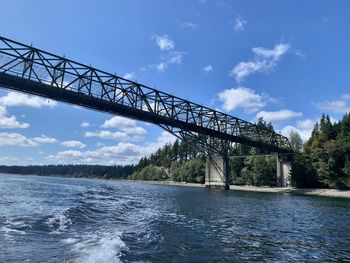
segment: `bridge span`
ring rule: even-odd
[[[65,102],[96,110],[156,124],[192,146],[199,148],[207,156],[206,183],[209,187],[220,187],[227,188],[229,184],[227,156],[237,155],[241,145],[257,149],[264,153],[274,153],[279,154],[277,170],[280,179],[287,176],[288,170],[285,165],[282,157],[294,152],[287,138],[266,127],[262,127],[244,120],[158,90],[95,68],[0,36],[0,86],[6,88]]]

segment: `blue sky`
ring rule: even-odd
[[[276,129],[287,136],[292,129],[299,132],[304,140],[308,138],[313,126],[323,112],[329,114],[335,122],[350,110],[350,51],[350,28],[350,1],[216,1],[204,0],[182,1],[65,1],[28,1],[4,0],[1,4],[1,35],[72,59],[131,79],[166,92],[227,112],[232,115],[251,121],[260,116],[273,123]],[[0,164],[37,164],[70,163],[119,164],[135,163],[142,155],[151,153],[173,138],[155,126],[68,105],[0,89]]]

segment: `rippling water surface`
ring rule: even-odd
[[[199,188],[152,185],[134,183],[32,176],[0,175],[0,262],[191,262],[258,261],[278,262],[329,261],[350,262],[350,200],[275,194],[207,190]]]

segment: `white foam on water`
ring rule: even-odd
[[[23,228],[27,227],[31,227],[23,221],[19,220],[11,219],[6,219],[5,224],[6,225],[2,227],[1,226],[0,231],[3,232],[9,236],[12,234],[25,234],[25,231],[23,231]]]
[[[127,251],[127,247],[121,238],[122,234],[121,232],[117,232],[112,234],[101,233],[95,233],[85,236],[84,240],[76,244],[74,248],[80,255],[75,262],[94,263],[110,263],[114,262],[117,263],[122,262],[120,258],[122,250]]]
[[[13,233],[14,234],[25,234],[25,231],[15,229],[5,226],[1,228],[0,231],[3,232],[9,236],[9,234]]]
[[[49,227],[54,229],[51,233],[57,234],[63,231],[67,228],[68,225],[72,224],[71,219],[66,217],[65,215],[65,211],[63,211],[57,210],[59,211],[54,211],[52,215],[47,219],[46,223]]]
[[[78,242],[78,239],[74,238],[65,238],[67,239],[63,239],[62,242],[68,244],[72,244]]]

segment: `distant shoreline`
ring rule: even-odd
[[[240,191],[257,192],[272,193],[291,194],[295,195],[316,196],[328,197],[343,198],[350,198],[350,190],[327,189],[323,189],[309,188],[311,189],[303,188],[302,189],[287,187],[283,188],[279,187],[264,187],[248,186],[230,185],[230,191]],[[123,181],[140,183],[151,184],[163,185],[178,186],[197,187],[204,188],[205,186],[204,184],[194,183],[179,182],[167,181],[157,181],[135,180],[123,180]]]
[[[327,197],[342,198],[350,198],[350,190],[327,189],[317,188],[295,188],[287,187],[283,188],[279,187],[261,187],[245,185],[246,186],[234,185],[230,185],[230,190],[233,191],[259,192],[267,193],[271,193],[290,194],[294,195],[315,196]],[[95,177],[87,178],[89,177],[72,177],[60,175],[44,175],[50,177],[56,177],[78,179],[99,180],[110,181],[129,182],[160,185],[177,186],[195,187],[204,188],[205,186],[204,184],[194,183],[181,182],[167,181],[157,181],[139,180],[117,179],[107,179]],[[8,175],[10,174],[0,173],[0,175]],[[44,176],[42,175],[33,175],[36,176]],[[22,175],[20,174],[12,174],[15,175]]]

